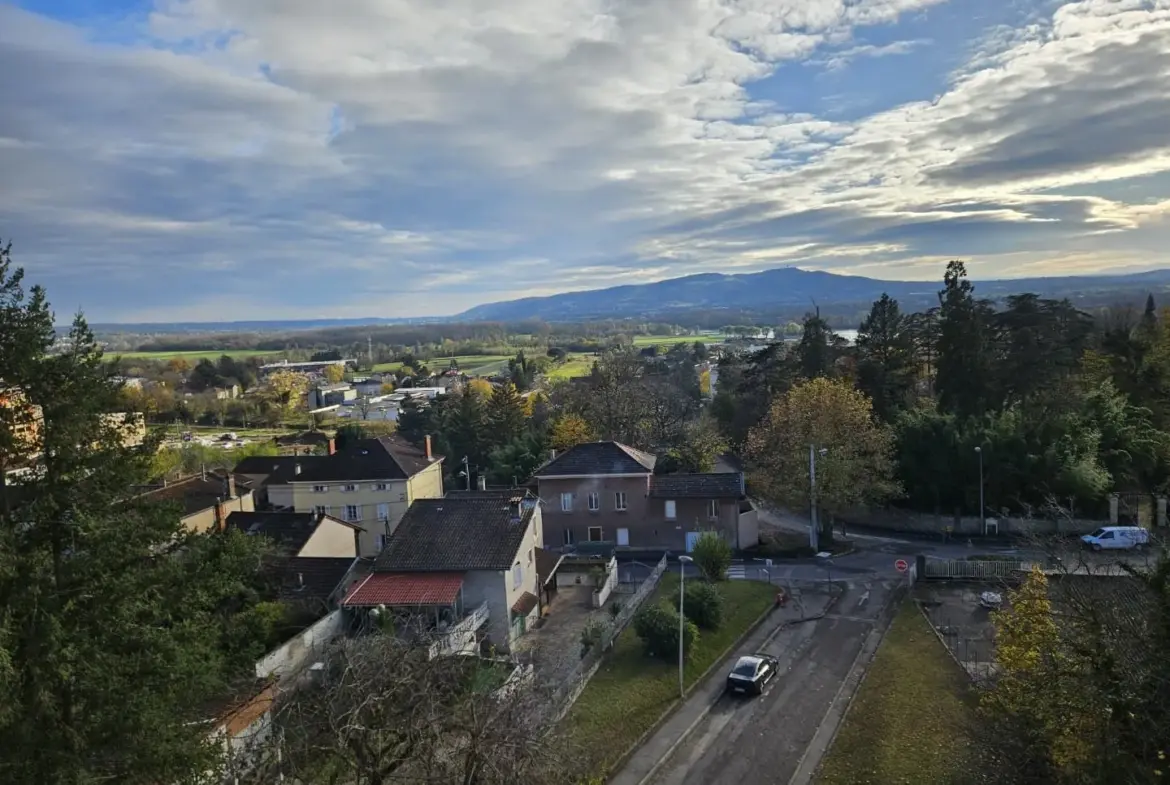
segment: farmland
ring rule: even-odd
[[[252,357],[268,357],[278,360],[285,354],[280,351],[254,350],[205,350],[203,351],[161,351],[141,352],[137,351],[123,352],[108,352],[109,357],[121,357],[128,360],[137,359],[145,360],[164,361],[172,359],[183,359],[193,363],[203,359],[215,360],[222,356],[227,355],[235,359],[244,359]]]
[[[642,335],[634,336],[633,341],[634,346],[641,347],[660,345],[670,346],[682,343],[692,343],[697,341],[707,343],[723,342],[725,338],[721,333],[709,332],[696,335]]]
[[[570,354],[566,359],[564,363],[551,369],[547,375],[550,380],[567,379],[589,375],[598,355],[594,354],[582,354],[576,355]]]

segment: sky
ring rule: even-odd
[[[59,317],[82,309],[92,321],[154,322],[446,315],[486,302],[709,272],[740,273],[788,265],[895,280],[940,279],[947,259],[964,258],[974,279],[1149,270],[1165,267],[1170,227],[1170,0],[154,0],[0,0],[0,240],[13,243],[13,261],[46,288]]]

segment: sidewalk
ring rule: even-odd
[[[619,771],[609,779],[610,785],[640,785],[651,777],[687,736],[707,715],[724,693],[727,672],[736,657],[764,649],[782,629],[795,622],[822,614],[829,608],[832,594],[805,591],[799,601],[790,600],[785,607],[772,610],[764,621],[712,668],[705,678],[693,686],[681,706],[677,704],[673,712],[630,756]]]

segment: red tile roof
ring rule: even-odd
[[[358,584],[350,591],[342,604],[346,607],[374,607],[380,605],[396,606],[441,605],[455,604],[465,578],[463,573],[374,573]]]
[[[530,592],[524,592],[516,601],[512,607],[512,611],[521,615],[527,615],[538,605],[538,598]]]

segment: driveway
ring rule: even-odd
[[[895,585],[890,581],[847,582],[845,592],[824,619],[784,628],[764,649],[781,660],[781,674],[760,697],[743,699],[722,695],[650,781],[659,785],[785,785],[790,781],[851,669],[867,637],[877,623]],[[721,670],[710,678],[721,680],[726,676]],[[620,772],[613,782],[627,782]]]
[[[581,633],[592,618],[603,618],[608,615],[608,608],[596,609],[591,608],[592,587],[588,586],[567,586],[558,590],[540,627],[532,630],[522,638],[516,647],[517,653],[531,657],[537,681],[554,687],[559,686],[562,679],[580,663]]]

